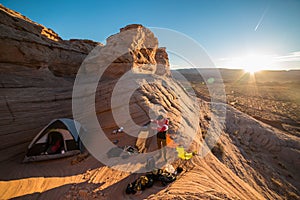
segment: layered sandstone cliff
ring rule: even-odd
[[[65,40],[61,39],[54,31],[32,21],[26,17],[1,5],[0,10],[0,24],[1,28],[0,37],[1,46],[0,44],[1,111],[0,118],[1,132],[0,139],[4,142],[0,150],[2,152],[0,160],[5,160],[11,158],[12,156],[24,153],[28,144],[37,132],[50,121],[55,118],[68,117],[72,117],[72,95],[73,83],[78,70],[81,64],[90,51],[97,47],[95,51],[100,50],[108,52],[117,44],[119,35],[108,37],[106,47],[99,43],[88,40],[76,40],[78,39]],[[170,76],[168,57],[164,48],[158,48],[157,44],[157,40],[151,32],[140,25],[132,25],[121,29],[121,33],[128,29],[136,30],[136,39],[140,37],[145,38],[153,37],[147,41],[154,44],[153,48],[143,48],[143,45],[147,45],[146,40],[138,42],[140,46],[135,46],[135,49],[117,58],[111,62],[110,66],[104,74],[103,79],[112,80],[121,76],[125,72],[132,69],[139,73],[148,72],[152,73],[153,66],[157,66],[156,73],[161,75]],[[107,87],[112,87],[110,83],[106,83]],[[102,101],[101,107],[106,104]],[[103,112],[99,109],[98,113]]]

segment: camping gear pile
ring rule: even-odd
[[[119,128],[112,131],[112,134],[122,133],[124,130],[124,128],[122,127]]]
[[[114,147],[112,148],[106,153],[108,158],[119,157],[123,157],[121,158],[125,159],[130,157],[130,155],[134,155],[139,153],[137,148],[129,145],[127,145],[123,147]]]
[[[185,166],[187,171],[195,166],[191,160],[194,156],[198,155],[197,151],[189,152],[188,152],[183,148],[185,147],[179,146],[177,148],[176,146],[177,155],[180,160],[180,162],[179,162],[181,166]]]
[[[184,147],[180,146],[179,146],[175,148],[177,149],[176,150],[178,154],[178,158],[182,159],[183,160],[190,160],[193,156],[197,155],[197,152],[196,151],[192,152],[189,152],[185,151]]]
[[[155,169],[151,172],[150,172],[145,175],[141,176],[133,182],[128,184],[126,188],[126,194],[135,194],[148,188],[152,187],[155,182],[161,182],[162,186],[165,186],[171,183],[176,180],[176,177],[184,170],[180,167],[177,167],[176,171],[173,173],[171,173],[166,170],[159,169]]]

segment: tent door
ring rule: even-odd
[[[52,132],[48,134],[47,144],[48,146],[47,151],[46,149],[47,154],[56,154],[61,153],[61,150],[65,150],[65,146],[64,139],[61,133],[57,132]]]

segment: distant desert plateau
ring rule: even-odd
[[[225,69],[217,69],[220,73],[223,80],[213,80],[218,84],[224,84],[226,96],[226,102],[230,105],[247,114],[265,123],[296,136],[300,138],[300,83],[299,79],[300,75],[300,70],[280,71],[260,71],[252,74],[243,70]],[[214,69],[183,69],[178,71],[186,77],[186,81],[190,82],[196,95],[209,102],[211,97],[206,84],[212,84],[205,82],[200,74],[209,74]]]

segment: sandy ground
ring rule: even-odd
[[[179,195],[185,198],[191,198],[196,197],[200,199],[203,197],[234,197],[244,199],[248,199],[252,196],[252,200],[263,197],[237,177],[230,171],[225,169],[221,169],[215,165],[210,165],[215,161],[215,157],[206,158],[210,164],[205,164],[201,160],[202,165],[195,167],[191,170],[183,173],[176,182],[166,187],[162,187],[158,182],[153,187],[146,190],[141,194],[137,195],[125,195],[125,189],[128,183],[133,181],[140,175],[136,174],[130,174],[114,170],[104,166],[92,157],[90,156],[82,162],[72,165],[71,163],[74,158],[43,162],[24,164],[12,162],[2,165],[0,188],[1,199],[8,199],[12,198],[21,199],[112,199],[143,199],[148,197],[152,199],[157,199],[174,198]]]
[[[203,131],[194,138],[198,145],[208,136],[206,132],[210,125],[215,133],[222,135],[213,151],[204,157],[196,156],[186,163],[178,161],[174,163],[174,167],[181,165],[185,170],[174,183],[164,187],[159,183],[137,195],[125,195],[125,189],[128,183],[132,182],[142,174],[132,174],[116,170],[105,166],[90,155],[84,154],[63,159],[24,164],[22,163],[25,153],[20,154],[8,160],[1,163],[0,178],[0,199],[116,199],[241,199],[298,199],[300,174],[298,170],[300,166],[299,157],[300,142],[298,138],[267,125],[230,106],[227,106],[226,123],[222,125],[210,110],[208,103],[199,99],[200,111],[200,126]],[[123,134],[110,135],[112,140],[119,139],[123,145],[134,145],[135,141]],[[149,144],[150,151],[156,148],[156,140],[152,139]]]

